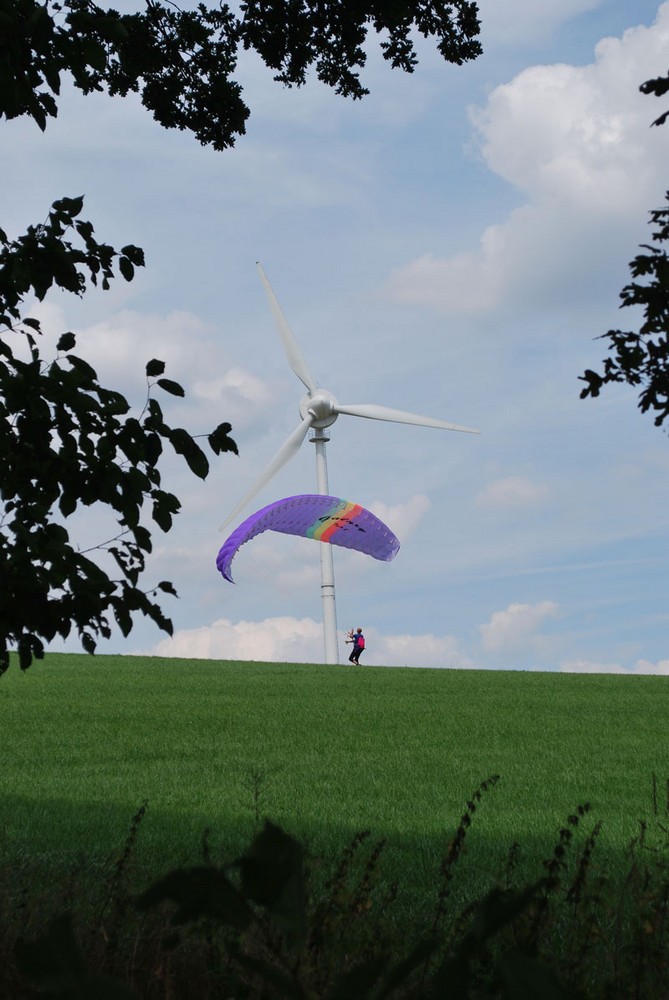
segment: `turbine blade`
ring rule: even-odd
[[[220,527],[219,531],[223,531],[274,476],[298,451],[313,421],[313,417],[309,414],[293,432],[280,448],[258,479],[243,497]]]
[[[285,354],[292,369],[311,394],[316,390],[316,384],[305,361],[299,346],[264,272],[260,263],[256,262],[282,342]]]
[[[341,404],[337,403],[335,408],[338,413],[371,419],[444,429],[469,433],[480,434],[478,430],[423,416],[374,404]]]

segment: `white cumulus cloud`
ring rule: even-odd
[[[478,506],[487,507],[522,507],[535,506],[545,500],[549,495],[549,488],[544,484],[537,484],[524,477],[512,476],[490,482],[476,495],[475,502]]]
[[[322,626],[308,618],[277,617],[258,622],[244,620],[234,623],[226,619],[219,619],[209,626],[179,631],[173,636],[158,643],[152,651],[153,655],[175,657],[263,661],[272,662],[322,662],[323,639]]]
[[[244,620],[235,623],[226,619],[217,620],[210,626],[178,631],[174,636],[162,640],[151,650],[150,655],[190,658],[323,663],[323,626],[309,618],[277,617],[255,622]],[[363,662],[372,665],[446,668],[452,667],[469,668],[477,665],[460,650],[459,640],[452,635],[438,636],[431,634],[407,635],[383,635],[373,628],[365,628],[366,644]],[[342,662],[350,650],[343,643],[343,631],[340,635],[340,657]]]
[[[264,401],[267,392],[265,384],[261,379],[240,367],[233,367],[225,372],[219,377],[195,382],[193,386],[193,392],[198,397],[218,402],[230,391],[234,392],[240,397],[253,403],[258,403]]]
[[[666,71],[666,54],[669,43],[669,3],[663,3],[653,26],[631,28],[620,38],[606,38],[597,45],[593,64],[578,67],[562,64],[530,67],[492,91],[484,107],[470,110],[482,157],[490,170],[523,193],[525,201],[504,220],[486,227],[477,246],[443,258],[433,247],[391,275],[389,292],[396,301],[433,306],[442,312],[485,312],[506,303],[546,303],[546,296],[589,288],[591,269],[603,267],[608,254],[619,254],[624,246],[628,257],[644,235],[643,224],[664,193],[669,131],[648,127],[660,108],[638,90],[641,81]]]
[[[493,613],[489,622],[478,627],[483,648],[489,652],[513,653],[521,648],[540,651],[543,644],[543,637],[539,630],[547,619],[557,617],[559,610],[559,605],[553,601],[545,600],[535,605],[517,603],[509,605],[504,611],[497,611]]]
[[[660,674],[664,675],[669,674],[669,659],[658,661],[656,664],[644,659],[640,659],[635,664],[632,672],[636,674]]]
[[[440,668],[472,668],[477,665],[460,649],[460,642],[454,635],[438,636],[431,634],[409,635],[396,635],[380,636],[373,630],[368,630],[369,663],[383,665]]]
[[[604,663],[580,659],[562,662],[559,669],[563,672],[578,673],[608,673],[642,675],[669,675],[669,660],[660,660],[656,664],[644,659],[637,660],[631,669],[626,669],[619,664]]]
[[[369,509],[390,528],[402,541],[411,535],[423,517],[430,510],[431,502],[425,494],[414,494],[407,502],[394,505],[387,505],[380,501],[375,501],[370,505]]]
[[[217,345],[218,331],[190,312],[176,311],[164,316],[124,309],[89,327],[75,330],[76,346],[73,352],[87,360],[96,370],[102,383],[112,385],[131,399],[143,399],[146,390],[145,365],[154,357],[166,363],[164,377],[177,381],[185,389],[186,399],[176,404],[181,414],[187,411],[189,420],[200,417],[212,428],[223,418],[239,430],[266,424],[275,398],[274,387],[240,366],[230,365],[225,351]],[[44,333],[43,356],[54,356],[57,339],[67,328],[63,311],[58,305],[36,302],[29,312],[41,322]],[[164,410],[175,401],[161,390],[153,390]]]
[[[583,659],[576,659],[561,663],[560,668],[560,672],[573,673],[615,673],[619,674],[628,673],[619,664],[595,662]]]
[[[141,313],[131,310],[123,310],[113,316],[76,333],[77,347],[85,357],[107,377],[124,378],[130,372],[138,372],[141,379],[146,361],[156,357],[165,362],[168,367],[164,375],[188,379],[211,370],[211,344],[206,341],[214,332],[194,314],[184,311],[177,311],[165,316]]]

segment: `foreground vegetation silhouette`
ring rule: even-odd
[[[669,415],[669,258],[666,248],[669,237],[669,190],[665,196],[666,206],[650,211],[650,223],[654,228],[652,234],[653,243],[640,245],[645,252],[637,254],[629,265],[632,281],[623,288],[620,294],[620,308],[639,307],[643,310],[643,319],[638,330],[610,330],[600,338],[606,340],[609,354],[604,360],[602,373],[587,369],[581,378],[586,384],[581,393],[581,398],[598,396],[604,385],[611,383],[625,383],[638,388],[638,405],[642,413],[650,411],[654,416],[654,425],[660,427]],[[645,81],[640,87],[641,92],[661,97],[669,91],[669,74]],[[669,111],[664,111],[651,125],[662,126],[669,117]]]
[[[128,889],[129,864],[147,802],[138,810],[123,851],[106,874],[94,904],[83,904],[72,885],[54,905],[50,920],[39,929],[24,898],[13,912],[5,900],[1,932],[0,992],[10,998],[129,1000],[165,998],[212,1000],[291,998],[298,1000],[417,1000],[497,997],[501,1000],[604,998],[651,1000],[667,996],[669,873],[666,862],[669,804],[659,807],[657,782],[653,776],[654,825],[643,822],[629,849],[626,879],[613,885],[596,865],[596,845],[600,824],[590,825],[589,806],[583,805],[568,817],[541,878],[529,886],[514,885],[514,860],[520,845],[512,844],[498,885],[481,900],[461,908],[451,891],[458,861],[466,849],[466,838],[482,795],[498,781],[496,774],[482,783],[468,802],[437,876],[432,920],[410,928],[393,921],[393,905],[400,887],[378,894],[384,841],[373,843],[367,831],[356,835],[342,853],[326,884],[317,889],[316,864],[295,838],[268,820],[241,857],[228,864],[214,865],[205,833],[199,866],[172,871],[138,895]],[[20,923],[32,923],[32,933],[18,933]]]

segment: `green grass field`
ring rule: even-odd
[[[362,828],[387,838],[383,873],[408,885],[413,899],[434,894],[439,866],[469,797],[483,779],[498,773],[501,781],[484,796],[467,839],[468,850],[462,864],[463,892],[485,892],[499,875],[512,842],[518,841],[528,878],[538,874],[570,812],[587,801],[593,809],[586,830],[600,819],[604,825],[597,851],[601,865],[615,869],[643,817],[653,816],[652,773],[657,775],[663,815],[669,771],[667,728],[669,688],[663,677],[352,667],[51,654],[23,675],[15,664],[0,680],[0,823],[4,865],[60,871],[80,862],[95,866],[123,845],[133,816],[144,799],[150,803],[137,844],[137,862],[154,874],[196,858],[204,828],[218,857],[228,859],[244,845],[265,815],[305,840],[315,856],[332,857]]]

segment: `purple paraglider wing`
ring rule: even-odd
[[[288,497],[268,505],[250,516],[228,537],[219,551],[216,562],[219,570],[226,580],[233,582],[230,571],[230,565],[240,546],[262,532],[269,530],[306,537],[356,550],[384,561],[392,561],[401,544],[391,530],[376,516],[358,504],[338,498],[319,494],[309,494]]]

